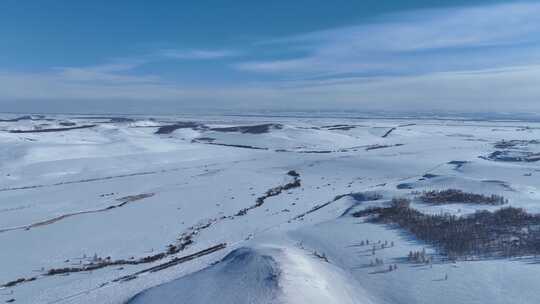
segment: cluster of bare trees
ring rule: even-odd
[[[381,258],[375,258],[375,260],[371,260],[370,262],[370,266],[372,267],[379,266],[384,266],[384,260]],[[387,270],[385,271],[390,272],[397,270],[398,267],[397,264],[389,264]]]
[[[446,190],[438,190],[426,191],[422,192],[418,198],[425,203],[434,204],[464,203],[482,204],[493,205],[502,205],[508,203],[508,200],[502,196],[493,194],[489,195],[470,193],[455,189],[450,189]]]
[[[354,213],[355,217],[371,216],[369,220],[373,222],[397,225],[411,233],[417,238],[438,248],[442,253],[447,255],[452,260],[461,258],[474,257],[501,256],[506,257],[540,254],[540,216],[528,214],[525,210],[511,207],[503,208],[494,212],[480,211],[470,215],[461,217],[449,214],[430,215],[422,213],[410,207],[410,200],[400,198],[393,200],[390,207],[371,208]],[[412,259],[422,260],[423,254],[413,254]]]
[[[433,257],[426,254],[426,251],[424,247],[422,250],[418,251],[410,251],[407,258],[409,262],[415,263],[428,264],[426,265],[432,264],[433,260]]]
[[[375,266],[384,265],[384,263],[383,259],[375,258],[375,260],[371,260],[370,265],[371,266]]]
[[[248,211],[258,207],[262,206],[267,198],[279,195],[283,192],[291,189],[301,187],[301,182],[300,177],[299,179],[300,174],[293,170],[291,170],[286,174],[293,177],[293,181],[283,185],[272,188],[266,191],[264,195],[257,198],[255,204],[249,207],[239,210],[234,216],[242,216],[246,215]]]

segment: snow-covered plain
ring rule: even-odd
[[[507,161],[489,158],[497,150],[533,155],[540,152],[540,123],[517,121],[485,121],[459,120],[201,116],[122,117],[32,116],[17,120],[17,116],[5,114],[0,122],[0,286],[0,302],[33,303],[436,303],[539,303],[540,262],[533,257],[449,262],[439,259],[436,250],[400,230],[350,216],[353,210],[385,204],[393,197],[413,197],[415,191],[453,188],[481,194],[498,194],[508,199],[508,205],[524,208],[531,213],[540,213],[540,161]],[[429,205],[413,200],[413,207],[425,213],[467,215],[481,209],[494,210],[502,207],[468,204]],[[408,251],[424,249],[437,261],[430,266],[408,263]],[[50,269],[76,268],[123,260],[94,270],[46,275]],[[347,194],[363,192],[378,193],[383,198],[364,203]],[[363,241],[394,243],[372,255],[370,247],[359,245]],[[175,124],[180,127],[168,134],[155,134],[159,127]],[[497,147],[501,141],[520,140],[519,144]],[[374,258],[385,260],[385,265],[369,265]],[[134,263],[150,256],[157,257],[150,261]],[[255,128],[233,128],[240,126],[260,126]],[[387,272],[388,264],[398,268]]]

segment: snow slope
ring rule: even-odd
[[[218,263],[195,273],[145,291],[131,299],[128,303],[236,303],[312,303],[316,304],[333,303],[373,303],[363,294],[359,293],[357,288],[353,285],[346,273],[330,264],[309,256],[295,248],[258,246],[257,248],[243,247],[234,250]]]
[[[134,303],[303,303],[536,303],[540,297],[538,260],[534,257],[447,262],[434,249],[395,228],[371,223],[351,216],[352,211],[387,204],[392,197],[412,197],[414,209],[433,214],[446,212],[462,216],[484,209],[495,210],[501,207],[470,204],[428,205],[414,200],[416,193],[425,190],[456,188],[474,193],[503,195],[510,205],[540,214],[540,162],[513,162],[486,158],[500,147],[501,140],[521,140],[517,148],[534,154],[539,145],[525,142],[540,139],[540,124],[532,122],[284,117],[178,116],[144,117],[84,117],[48,115],[12,121],[0,121],[0,286],[0,302],[15,299],[17,303],[124,303],[130,299]],[[430,266],[418,266],[405,261],[409,251],[425,249],[437,262]],[[196,122],[196,127],[179,128],[168,134],[155,134],[159,127],[182,122]],[[255,126],[263,124],[281,125],[259,133],[236,131],[238,126]],[[78,269],[106,262],[112,264],[92,270],[49,275],[49,270]],[[370,247],[359,245],[363,241],[394,243],[373,255]],[[362,200],[348,193],[380,193],[381,199]],[[199,253],[220,244],[225,247],[206,254]],[[370,266],[375,257],[384,261],[383,265]],[[65,130],[58,129],[89,125],[93,127]],[[398,269],[388,272],[388,267],[395,264]]]

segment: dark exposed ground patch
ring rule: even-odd
[[[454,168],[454,170],[459,170],[463,168],[466,164],[471,163],[468,161],[460,161],[452,160],[454,161],[449,161],[448,164],[456,166]]]
[[[515,151],[499,150],[494,152],[493,152],[487,156],[480,156],[479,158],[488,160],[506,162],[535,162],[540,161],[540,153],[536,153],[523,151]]]
[[[396,188],[400,190],[413,189],[414,189],[414,185],[411,183],[401,183],[397,185],[396,184]]]
[[[358,202],[373,201],[377,200],[382,199],[383,196],[380,193],[376,192],[357,192],[355,193],[348,194],[345,196],[349,196]]]
[[[262,134],[270,132],[271,129],[282,129],[284,125],[278,124],[274,124],[268,123],[270,124],[265,124],[246,126],[223,127],[219,128],[211,128],[210,130],[218,132],[239,132],[245,134]]]
[[[293,170],[291,170],[287,172],[287,175],[294,177],[299,177],[300,175],[297,171]]]
[[[190,129],[206,129],[207,127],[197,122],[176,122],[178,123],[167,125],[166,125],[159,127],[155,134],[170,134],[176,130],[189,128]]]
[[[529,145],[540,145],[540,141],[536,140],[501,140],[503,141],[496,142],[494,146],[497,150],[493,152],[486,156],[479,156],[479,158],[488,160],[506,162],[533,162],[540,161],[540,152],[534,152],[529,150]]]
[[[66,127],[76,126],[75,125],[77,124],[73,122],[59,122],[59,125]]]

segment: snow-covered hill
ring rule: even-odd
[[[481,210],[495,211],[508,207],[522,208],[533,216],[540,213],[540,162],[534,158],[540,151],[540,123],[516,122],[395,119],[228,117],[136,117],[16,116],[2,115],[0,124],[0,300],[22,303],[239,303],[536,303],[540,296],[540,262],[530,250],[525,254],[502,256],[463,255],[452,262],[440,247],[395,224],[373,222],[369,216],[354,217],[356,211],[388,207],[396,197],[411,199],[411,207],[423,214],[467,216]],[[467,193],[502,196],[509,201],[501,206],[468,201],[433,204],[420,200],[421,191],[459,189]],[[535,235],[536,225],[532,219],[528,226],[505,236],[509,242],[533,242],[516,236]],[[424,252],[430,263],[417,263],[408,258],[410,252]]]

